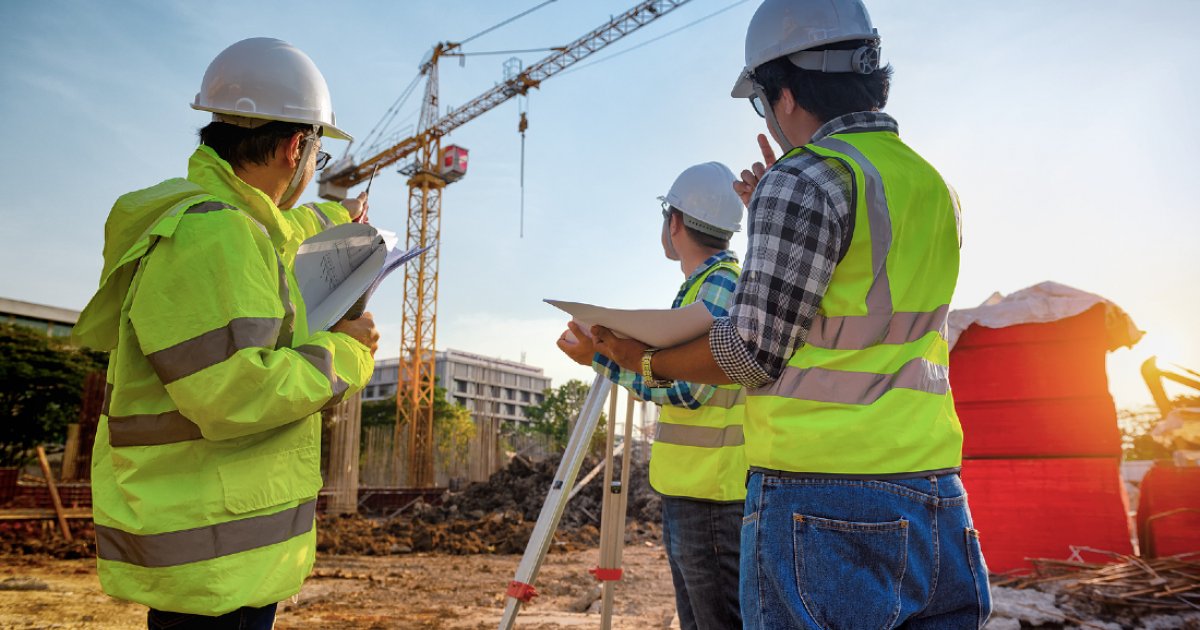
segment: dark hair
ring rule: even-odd
[[[705,233],[688,226],[684,222],[684,227],[688,234],[698,245],[708,248],[724,250],[729,248],[729,239],[725,239]],[[672,217],[679,215],[680,221],[684,220],[682,211],[672,206],[669,211]]]
[[[755,77],[771,104],[777,103],[783,88],[788,88],[798,106],[812,114],[823,123],[845,114],[882,109],[886,105],[893,70],[890,64],[880,68],[867,75],[855,73],[828,73],[799,68],[784,56],[765,63],[754,70]],[[838,49],[852,50],[864,45],[874,46],[878,43],[857,40],[832,44],[812,50]]]
[[[307,134],[312,132],[312,125],[277,121],[273,121],[253,129],[246,128],[222,122],[213,122],[198,131],[201,144],[208,146],[233,167],[243,167],[250,164],[266,165],[275,152],[280,142],[289,138],[297,132]]]

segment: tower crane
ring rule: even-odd
[[[462,106],[438,116],[438,62],[443,57],[463,56],[462,43],[442,42],[435,45],[418,67],[426,82],[416,133],[357,163],[352,157],[320,177],[319,196],[334,200],[346,199],[350,187],[368,180],[373,171],[411,157],[413,161],[399,171],[408,176],[408,212],[406,240],[408,247],[434,245],[405,269],[395,445],[406,436],[408,448],[408,484],[425,488],[434,485],[433,424],[435,381],[436,304],[438,285],[438,259],[442,189],[465,173],[465,151],[458,148],[443,156],[441,139],[459,127],[516,96],[523,96],[541,83],[618,40],[683,5],[691,0],[646,0],[506,79]]]

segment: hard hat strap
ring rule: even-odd
[[[315,148],[316,143],[315,140],[318,127],[314,125],[314,130],[313,134],[305,136],[302,141],[303,145],[299,161],[287,188],[280,199],[281,203],[291,199],[297,192],[302,182],[306,165]]]
[[[847,73],[870,74],[879,68],[880,60],[880,50],[878,46],[862,46],[852,50],[843,50],[801,51],[788,55],[789,62],[802,69],[827,73]]]
[[[680,258],[677,251],[674,246],[670,229],[670,216],[669,213],[664,215],[663,230],[663,242],[666,256],[670,260],[679,260]]]

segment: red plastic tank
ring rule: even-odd
[[[1105,325],[1105,306],[1101,304],[1073,317],[1053,322],[1025,324],[996,329],[973,325],[963,332],[950,355],[950,377],[956,408],[964,429],[964,458],[988,458],[1117,456],[1121,455],[1121,437],[1105,371],[1109,343]]]

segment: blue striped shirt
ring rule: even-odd
[[[642,375],[638,372],[623,369],[609,358],[597,353],[593,361],[593,369],[618,385],[627,389],[640,399],[658,404],[697,409],[707,402],[716,390],[715,386],[676,380],[671,387],[661,388],[645,387]],[[709,275],[699,289],[696,300],[703,303],[714,318],[726,317],[732,304],[738,278],[733,272],[727,269],[718,269]],[[672,304],[672,308],[680,308],[685,295],[706,271],[716,264],[726,261],[739,262],[732,251],[724,250],[708,258],[684,281]]]

